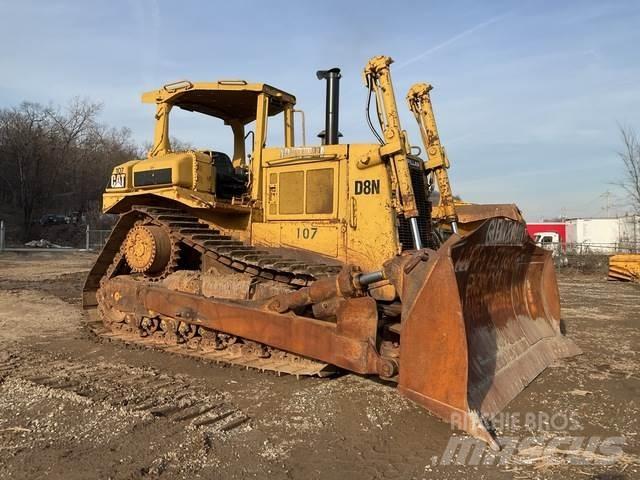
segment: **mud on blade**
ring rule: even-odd
[[[561,331],[560,306],[557,282],[550,252],[537,247],[528,236],[523,223],[505,218],[490,218],[467,237],[453,236],[425,262],[405,273],[402,286],[403,316],[399,389],[406,395],[454,425],[489,441],[490,436],[475,412],[490,418],[501,410],[540,373],[556,359],[579,354],[580,350]]]

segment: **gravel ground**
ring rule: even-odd
[[[398,395],[391,386],[349,373],[329,379],[288,377],[223,366],[95,339],[84,327],[79,295],[84,275],[94,258],[90,254],[35,253],[0,255],[0,478],[104,479],[171,478],[423,478],[480,479],[484,478],[623,479],[640,478],[639,404],[640,392],[639,338],[640,285],[607,282],[604,273],[560,272],[560,287],[567,330],[585,354],[554,364],[513,401],[495,424],[502,438],[533,439],[503,458],[484,466],[488,452],[480,451],[482,461],[475,465],[442,464],[449,441],[467,438]],[[588,452],[579,448],[594,438],[615,438],[621,448]],[[535,421],[525,426],[524,416],[535,415]]]

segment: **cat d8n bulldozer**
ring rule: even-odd
[[[479,205],[455,203],[447,175],[448,159],[439,139],[427,84],[413,85],[406,99],[419,125],[426,159],[402,129],[390,73],[391,58],[382,56],[371,59],[364,70],[368,120],[376,143],[339,143],[339,68],[316,72],[327,83],[325,127],[319,146],[294,143],[295,96],[268,85],[237,80],[197,83],[182,81],[142,95],[143,102],[155,104],[155,137],[147,157],[115,166],[103,199],[104,212],[121,215],[84,285],[83,301],[101,335],[184,354],[256,368],[299,375],[326,375],[339,369],[379,377],[396,384],[400,393],[454,426],[497,446],[488,421],[554,360],[579,353],[577,348],[561,331],[559,294],[550,252],[537,247],[528,236],[522,216],[514,205]],[[169,117],[176,108],[222,119],[234,141],[232,156],[217,150],[173,151],[170,144]],[[283,146],[267,145],[268,133],[282,136]],[[439,205],[432,207],[430,197],[437,184],[440,195]]]

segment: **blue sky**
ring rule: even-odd
[[[251,1],[215,2],[140,0],[99,2],[0,0],[0,107],[12,106],[24,100],[62,104],[76,95],[104,103],[103,121],[115,126],[128,126],[140,144],[151,139],[153,107],[140,104],[140,93],[178,79],[207,80],[238,78],[269,83],[297,95],[298,106],[306,111],[308,138],[323,128],[324,85],[315,78],[315,70],[337,66],[343,69],[340,129],[348,142],[374,142],[364,119],[365,92],[360,73],[369,56],[384,54],[395,58],[393,76],[404,125],[416,145],[420,142],[412,117],[404,106],[404,96],[412,83],[426,80],[435,86],[432,97],[442,139],[452,162],[451,175],[454,191],[472,202],[517,202],[529,220],[558,215],[604,215],[605,191],[610,191],[611,212],[628,210],[623,194],[613,184],[622,177],[618,124],[628,124],[640,131],[640,2],[636,1],[362,1]],[[175,136],[198,146],[229,150],[230,142],[225,131],[201,118],[178,114],[175,119]]]

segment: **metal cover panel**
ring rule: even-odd
[[[149,170],[137,172],[134,172],[134,186],[138,187],[154,185],[164,185],[172,183],[172,168],[162,168],[164,169]]]

